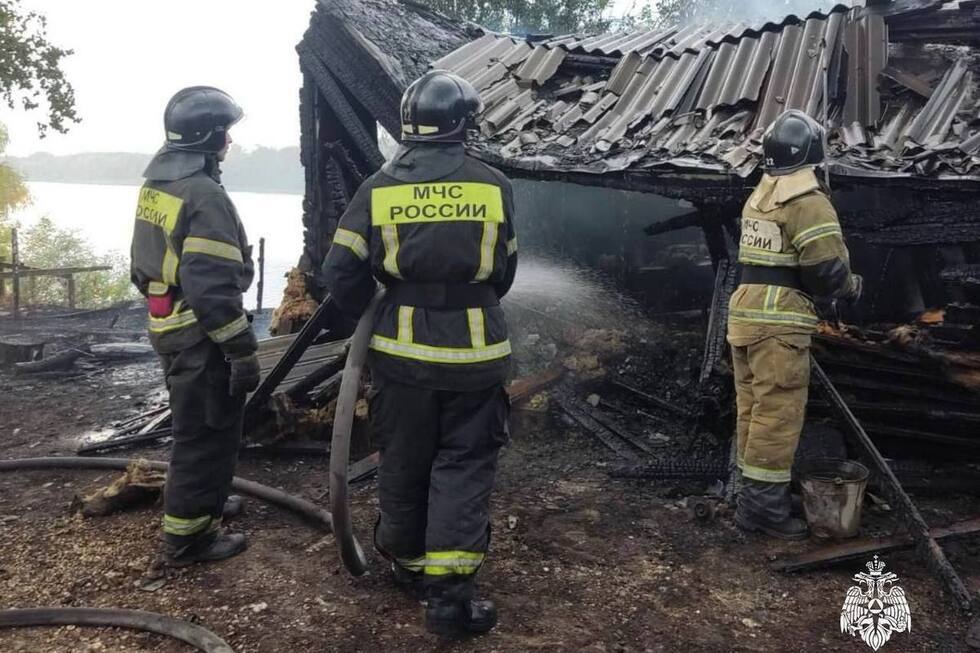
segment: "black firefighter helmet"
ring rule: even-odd
[[[475,117],[484,108],[479,94],[471,84],[457,75],[443,70],[434,70],[428,72],[410,85],[403,95],[401,105],[402,141],[424,143],[461,143],[465,141],[467,129],[475,128]]]
[[[196,86],[183,89],[174,95],[168,103],[164,115],[164,123],[168,149],[193,152],[216,153],[226,146],[226,131],[241,119],[244,114],[240,106],[226,93],[216,88],[207,86]]]
[[[805,112],[797,110],[787,110],[778,116],[763,137],[764,166],[767,173],[773,176],[786,175],[805,167],[818,165],[824,162],[824,128]]]

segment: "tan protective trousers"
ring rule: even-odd
[[[804,422],[810,374],[809,346],[811,336],[790,334],[768,337],[747,346],[732,346],[737,399],[737,462],[744,477],[759,481],[777,483],[789,482],[795,454]]]

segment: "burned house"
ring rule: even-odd
[[[385,142],[400,129],[398,106],[402,89],[430,67],[452,70],[475,84],[485,102],[478,138],[467,146],[472,154],[516,177],[522,247],[555,251],[612,272],[657,311],[711,307],[702,382],[724,367],[724,311],[739,274],[733,262],[741,206],[760,175],[761,134],[782,110],[800,108],[830,127],[828,176],[857,272],[865,275],[867,300],[844,317],[864,330],[829,327],[820,342],[819,353],[877,436],[907,442],[955,445],[977,452],[977,376],[978,271],[980,267],[980,86],[980,4],[971,1],[915,0],[869,1],[866,7],[843,7],[758,25],[703,25],[602,34],[577,34],[529,39],[495,33],[446,18],[414,2],[321,0],[298,51],[305,81],[301,92],[302,156],[306,172],[305,247],[299,270],[311,276],[324,256],[338,220],[357,185],[383,163]]]

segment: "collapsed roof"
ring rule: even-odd
[[[470,147],[477,156],[506,168],[542,173],[685,172],[747,177],[759,168],[762,132],[782,110],[798,107],[828,125],[833,173],[867,178],[904,177],[980,182],[980,3],[976,0],[871,0],[868,7],[835,9],[757,26],[699,26],[593,35],[571,35],[534,42],[493,33],[449,19],[408,0],[322,0],[300,49],[301,63],[340,118],[366,110],[393,135],[399,129],[398,101],[402,88],[431,66],[453,70],[474,83],[484,99],[480,139]],[[380,155],[365,134],[356,148],[370,169],[379,165]]]
[[[476,85],[485,100],[480,149],[493,160],[515,167],[602,173],[627,169],[688,169],[750,176],[760,165],[762,133],[784,109],[801,109],[830,127],[830,149],[835,173],[859,176],[926,176],[980,179],[980,95],[976,81],[980,68],[980,51],[969,46],[934,49],[909,42],[925,38],[917,29],[929,26],[931,38],[980,45],[980,16],[976,2],[951,4],[933,3],[912,13],[889,14],[890,6],[852,9],[840,5],[826,14],[817,12],[803,18],[793,16],[758,28],[698,26],[591,36],[566,36],[534,44],[490,33],[436,61],[433,66],[455,71]],[[959,18],[953,39],[945,39],[946,14]],[[963,22],[974,27],[972,34],[958,29]]]

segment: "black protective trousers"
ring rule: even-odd
[[[168,539],[178,541],[195,538],[219,525],[224,504],[228,496],[235,470],[243,427],[244,396],[233,397],[229,395],[230,366],[219,347],[208,338],[178,353],[161,355],[172,411],[173,446],[164,495],[165,506],[164,529]]]
[[[489,544],[491,492],[494,484],[499,450],[508,440],[509,401],[501,384],[476,392],[434,390],[397,383],[374,374],[375,392],[370,403],[372,433],[381,453],[379,476],[380,517],[374,539],[381,553],[410,571],[423,572],[429,594],[451,595],[463,599],[472,597],[474,575],[482,564]]]

